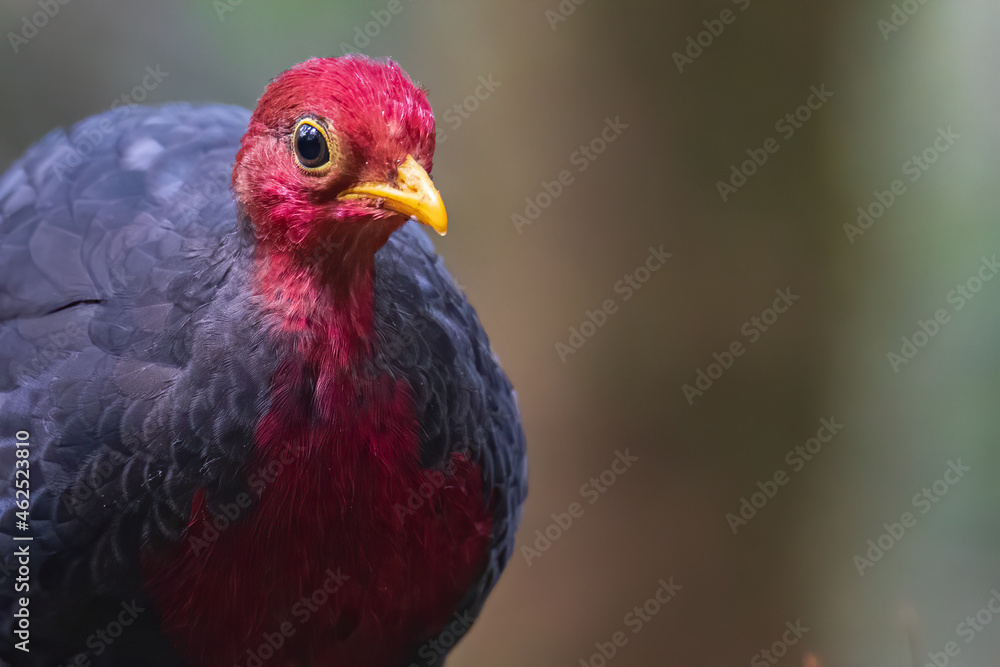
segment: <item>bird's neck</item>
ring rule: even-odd
[[[304,360],[326,367],[343,368],[371,355],[374,338],[374,250],[332,246],[307,253],[274,250],[260,255],[255,262],[257,289],[266,309],[277,317],[283,330],[297,340],[298,351]]]

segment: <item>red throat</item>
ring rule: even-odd
[[[332,372],[359,364],[373,354],[374,332],[374,254],[385,241],[368,231],[364,239],[346,234],[334,235],[303,250],[296,249],[259,247],[255,267],[258,294],[263,301],[262,308],[276,319],[282,331],[297,341],[298,352],[308,362]],[[379,223],[366,222],[361,224],[374,225]]]

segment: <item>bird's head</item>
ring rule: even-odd
[[[258,103],[237,157],[232,180],[237,202],[250,221],[258,243],[278,252],[315,254],[316,248],[336,246],[346,252],[374,253],[408,218],[414,218],[444,235],[447,224],[445,208],[429,176],[435,144],[435,121],[425,94],[395,63],[354,56],[312,59],[280,74],[269,86]]]

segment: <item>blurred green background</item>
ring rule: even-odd
[[[997,664],[1000,622],[986,606],[1000,582],[1000,500],[997,409],[1000,282],[983,281],[1000,246],[999,5],[983,0],[934,3],[847,0],[782,3],[742,0],[643,2],[365,0],[361,2],[190,0],[186,2],[68,2],[24,43],[25,18],[41,11],[37,0],[6,0],[0,6],[0,169],[49,130],[101,111],[142,82],[148,65],[166,73],[144,103],[183,100],[253,105],[271,76],[306,58],[351,50],[395,59],[428,90],[441,128],[434,177],[450,209],[450,234],[434,242],[477,309],[519,394],[529,443],[532,488],[520,532],[519,551],[451,665],[711,665],[912,666],[938,659],[961,665]],[[826,418],[844,426],[809,462],[793,450],[807,445]],[[863,232],[851,231],[860,207],[879,213],[879,199],[891,203]],[[651,245],[673,254],[657,271],[643,271]],[[682,587],[666,605],[646,602],[670,579]],[[784,314],[768,313],[778,289],[798,297]],[[701,370],[717,377],[702,395],[684,392]],[[762,505],[745,524],[736,523],[742,499]],[[626,449],[634,465],[601,476]],[[970,470],[937,484],[957,459]],[[890,547],[877,562],[868,540]],[[742,185],[722,198],[719,181]],[[537,215],[531,224],[515,224],[512,215]],[[725,353],[738,341],[743,352],[730,360]],[[564,515],[579,502],[571,526]],[[930,323],[943,308],[947,322]]]

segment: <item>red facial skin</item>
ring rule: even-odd
[[[374,255],[406,217],[357,201],[336,199],[339,193],[360,181],[394,182],[396,169],[409,154],[429,172],[434,145],[434,118],[425,96],[396,65],[356,58],[313,59],[279,76],[260,100],[238,155],[233,182],[239,208],[249,216],[257,239],[254,292],[295,348],[282,360],[272,380],[270,409],[255,429],[256,458],[247,475],[255,504],[233,521],[215,519],[205,506],[204,493],[196,495],[187,535],[170,554],[146,552],[142,565],[163,628],[183,657],[198,666],[246,666],[255,655],[270,667],[321,665],[397,667],[445,626],[484,566],[493,519],[482,501],[481,470],[463,457],[454,456],[443,473],[421,469],[418,459],[418,418],[405,380],[374,374],[366,363],[374,350]],[[307,174],[295,161],[289,138],[296,122],[307,114],[325,121],[337,154],[328,173]],[[427,499],[414,504],[411,491],[432,489]],[[214,525],[230,523],[212,539]]]

